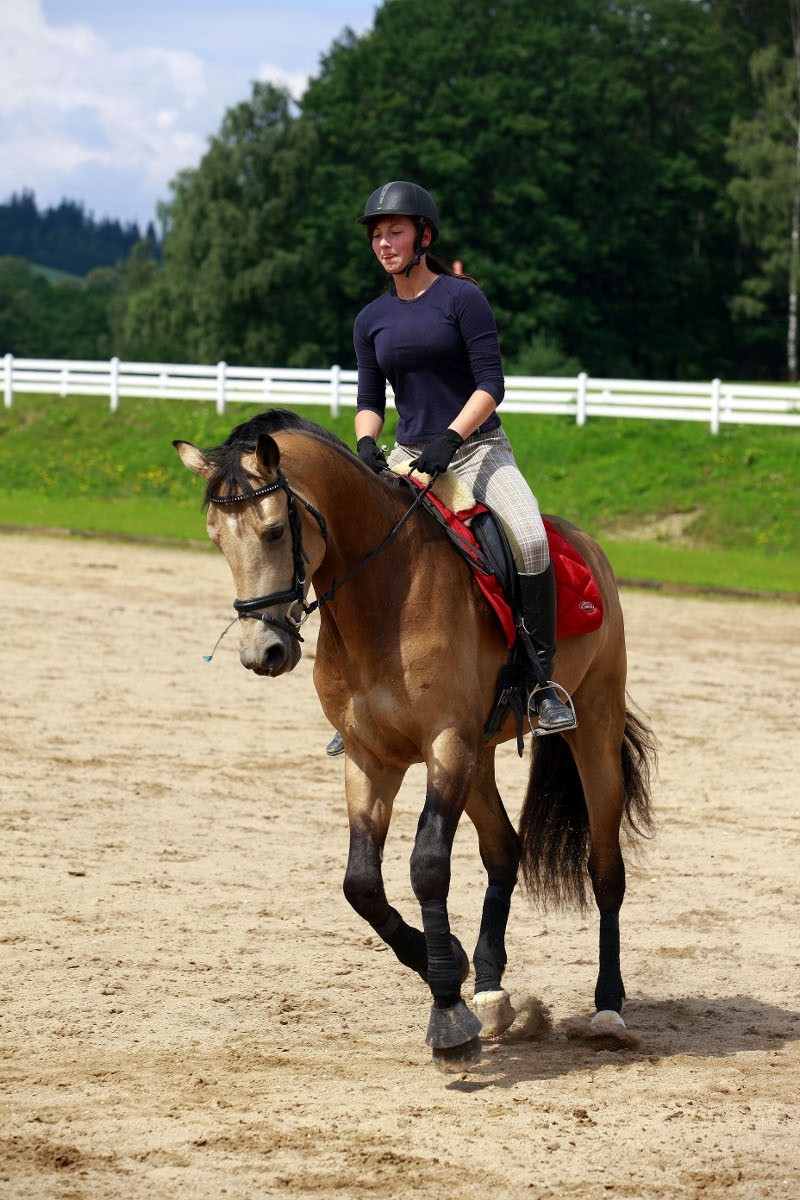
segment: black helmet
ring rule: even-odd
[[[437,240],[439,231],[439,218],[435,202],[427,191],[415,183],[403,181],[392,181],[375,190],[370,196],[365,205],[363,214],[357,218],[357,223],[362,224],[390,215],[406,216],[412,218],[423,218],[432,230],[431,244]]]

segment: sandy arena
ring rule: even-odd
[[[649,714],[663,747],[654,801],[659,833],[630,873],[622,920],[627,1023],[638,1044],[621,1050],[598,1049],[571,1034],[592,1005],[597,916],[534,911],[520,894],[512,907],[506,984],[517,1002],[546,1005],[552,1025],[533,1037],[524,1013],[504,1040],[488,1044],[478,1067],[463,1077],[438,1074],[424,1045],[430,997],[348,908],[341,889],[347,846],[342,761],[325,758],[330,732],[312,688],[313,620],[299,669],[279,681],[260,680],[239,666],[234,629],[210,665],[203,661],[229,616],[232,587],[226,563],[213,552],[74,539],[0,534],[3,603],[2,840],[0,1195],[19,1200],[115,1200],[295,1197],[503,1200],[517,1198],[800,1197],[800,880],[800,606],[624,592],[632,696]],[[397,803],[384,864],[390,901],[414,916],[407,864],[425,783],[420,768],[409,774]],[[451,908],[454,929],[472,952],[485,882],[473,830],[465,820],[456,839]],[[499,786],[513,817],[522,801],[526,769],[510,745],[499,753]]]

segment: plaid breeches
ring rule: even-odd
[[[491,508],[502,524],[509,540],[518,571],[523,574],[538,574],[547,567],[549,560],[548,543],[537,500],[515,462],[510,444],[504,431],[500,428],[487,432],[474,434],[466,440],[456,453],[449,468],[459,476],[477,500]],[[425,446],[396,444],[388,457],[390,468],[417,456]]]

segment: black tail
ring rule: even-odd
[[[524,882],[532,900],[543,906],[565,907],[570,905],[587,906],[587,862],[590,850],[589,822],[581,780],[568,744],[564,738],[553,735],[534,739],[529,783],[519,823],[522,856],[521,865]],[[624,793],[623,826],[631,833],[647,837],[653,829],[650,789],[651,776],[656,764],[657,742],[648,724],[628,708],[620,757]]]

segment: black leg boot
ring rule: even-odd
[[[539,574],[519,574],[522,625],[520,636],[528,654],[532,672],[538,684],[528,700],[529,714],[532,707],[538,717],[538,730],[540,734],[561,732],[574,728],[578,723],[571,703],[566,703],[551,678],[552,665],[556,647],[556,585],[552,562]]]

